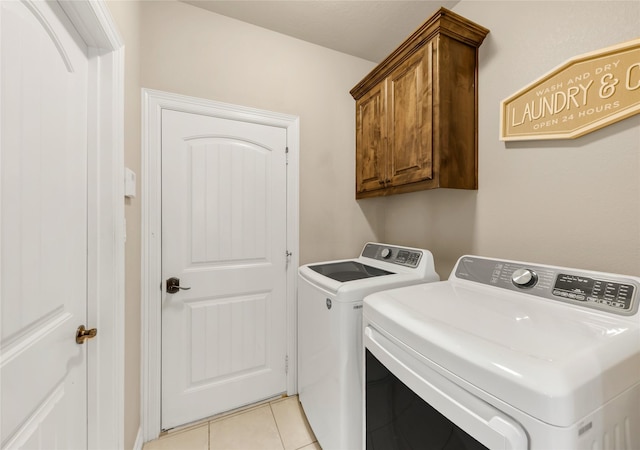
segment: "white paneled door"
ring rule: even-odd
[[[162,429],[168,429],[282,393],[286,391],[286,221],[287,213],[286,128],[163,109],[162,114],[162,258],[163,289],[162,304]],[[178,278],[180,287],[169,293],[166,281],[171,278]]]
[[[2,448],[53,449],[78,449],[87,448],[87,349],[91,342],[80,345],[74,340],[77,326],[86,324],[88,279],[87,262],[88,247],[87,242],[87,141],[88,63],[86,47],[57,3],[2,1],[0,5],[1,61],[1,249],[1,444]]]

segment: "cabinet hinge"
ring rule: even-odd
[[[289,359],[287,354],[285,357],[285,374],[288,374],[289,364]]]

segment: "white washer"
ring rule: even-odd
[[[299,398],[309,422],[323,450],[353,450],[361,448],[362,410],[362,388],[361,383],[363,368],[362,325],[362,300],[367,295],[380,290],[420,283],[438,281],[439,277],[435,271],[433,257],[429,250],[400,247],[377,243],[367,243],[357,259],[333,261],[304,265],[299,268],[298,301],[298,380]]]
[[[366,356],[365,411],[366,449],[426,448],[424,443],[429,442],[431,448],[562,450],[579,449],[640,449],[640,278],[635,277],[471,256],[459,259],[447,281],[391,290],[366,297],[363,309]]]

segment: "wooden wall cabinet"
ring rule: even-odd
[[[356,102],[356,199],[438,188],[477,189],[477,49],[490,31],[442,7],[389,56],[350,91]]]

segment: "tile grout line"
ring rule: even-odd
[[[272,404],[272,402],[269,402],[269,408],[277,430],[279,439],[280,439],[283,450],[286,450],[284,440],[283,442],[282,434],[279,427],[278,422],[273,411]]]
[[[288,396],[284,398],[275,400],[269,402],[270,409],[278,430],[278,433],[283,446],[283,449],[287,450],[281,433],[280,428],[274,412],[272,408],[272,404],[286,401],[290,399],[294,398],[297,403],[299,403],[298,395],[294,396]],[[290,450],[300,450],[310,445],[317,444],[318,447],[320,447],[314,433],[311,437],[312,438],[311,442],[306,443],[299,447],[296,447]],[[303,421],[303,425],[310,428],[306,415],[302,417]],[[301,412],[304,415],[304,411]]]

